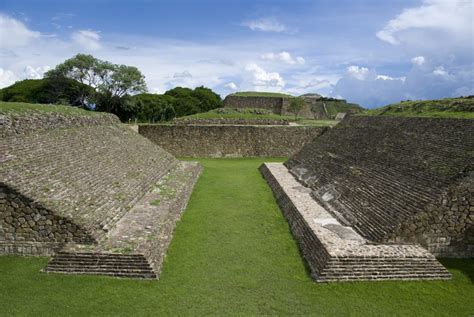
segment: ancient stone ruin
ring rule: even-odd
[[[55,255],[46,268],[46,272],[81,273],[143,278],[155,278],[159,276],[163,259],[176,223],[187,204],[188,199],[201,170],[198,163],[181,163],[160,147],[121,124],[115,115],[93,113],[89,115],[63,114],[51,112],[2,113],[0,132],[2,138],[0,156],[1,165],[0,204],[0,254],[35,255]]]
[[[346,118],[338,125],[307,145],[284,164],[263,164],[261,171],[271,187],[280,206],[288,221],[316,281],[407,279],[445,279],[451,276],[433,256],[454,257],[474,257],[474,165],[474,124],[472,120],[446,119],[354,116]]]
[[[214,123],[210,122],[196,124],[152,125],[139,125],[139,133],[174,155],[181,157],[280,157],[293,155],[305,145],[325,131],[329,127],[307,126],[272,125],[261,124],[245,125]]]
[[[264,109],[272,112],[272,113],[284,116],[293,116],[294,114],[289,110],[290,102],[290,96],[286,97],[276,96],[250,96],[228,95],[224,100],[224,107],[234,109],[243,109],[247,108],[260,109]],[[347,105],[346,100],[341,99],[325,98],[318,94],[303,94],[305,95],[299,96],[305,100],[305,104],[298,114],[298,116],[310,119],[336,119],[337,113],[332,113],[329,110],[329,103],[333,104]],[[348,112],[353,113],[362,109],[348,108]]]

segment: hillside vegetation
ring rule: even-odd
[[[2,101],[36,103],[46,104],[47,103],[57,103],[73,105],[79,105],[79,102],[81,89],[92,91],[94,88],[81,84],[74,80],[66,78],[57,78],[53,80],[48,78],[43,79],[28,79],[16,82],[10,86],[0,89],[0,101]]]
[[[403,101],[399,103],[392,104],[379,108],[365,111],[361,114],[365,115],[371,115],[375,116],[379,115],[398,116],[430,117],[449,118],[457,118],[474,119],[474,96],[468,96],[470,97],[449,98],[438,100],[408,101]]]

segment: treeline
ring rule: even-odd
[[[45,74],[45,78],[38,80],[24,80],[16,83],[9,87],[0,90],[0,100],[4,101],[70,105],[94,111],[102,111],[116,114],[123,121],[136,120],[142,122],[155,122],[171,120],[175,117],[183,116],[211,110],[222,106],[222,98],[210,89],[201,86],[193,89],[178,87],[169,90],[162,95],[148,93],[143,75],[136,67],[114,64],[97,59],[90,55],[78,54]]]
[[[222,107],[223,103],[219,95],[215,93],[210,89],[201,86],[193,89],[177,87],[167,91],[162,95],[145,93],[136,95],[131,97],[127,100],[129,114],[124,115],[130,120],[136,120],[140,122],[151,122],[168,121],[174,118],[208,111],[217,108]]]

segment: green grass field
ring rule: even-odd
[[[39,273],[49,259],[26,257],[0,257],[0,316],[145,316],[199,316],[203,315],[226,316],[279,315],[348,316],[474,316],[474,266],[472,260],[443,260],[454,276],[452,281],[372,282],[317,284],[312,281],[284,219],[269,188],[257,170],[258,165],[270,159],[201,159],[205,169],[193,193],[188,207],[177,227],[159,281],[142,281],[89,276],[71,276]]]

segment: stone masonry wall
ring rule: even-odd
[[[285,164],[299,181],[312,189],[313,198],[336,216],[343,223],[350,225],[367,239],[378,242],[403,241],[419,243],[434,253],[446,256],[472,256],[472,240],[466,238],[472,230],[471,196],[472,192],[472,174],[464,174],[473,170],[474,154],[474,120],[417,118],[351,116],[305,147]]]
[[[116,124],[120,123],[119,119],[115,115],[107,113],[96,113],[92,112],[86,115],[66,114],[52,112],[48,113],[38,112],[29,112],[18,114],[13,113],[5,114],[0,113],[0,135],[3,136],[20,135],[35,132],[40,132],[53,129],[60,129],[76,127],[82,127],[109,124]]]
[[[434,254],[440,257],[450,256],[457,257],[473,257],[474,251],[474,172],[470,171],[462,174],[459,180],[450,185],[442,194],[436,202],[427,206],[424,210],[405,222],[390,236],[392,241],[411,241],[420,243]]]
[[[59,243],[71,240],[83,241],[82,234],[75,238],[74,230],[81,232],[86,231],[92,239],[97,240],[104,236],[117,221],[164,175],[179,162],[173,156],[143,137],[119,123],[118,118],[112,115],[95,115],[91,116],[67,115],[52,113],[32,113],[20,114],[0,113],[3,124],[1,128],[2,138],[0,144],[0,176],[5,188],[10,188],[24,197],[23,201],[34,202],[21,204],[12,195],[7,195],[7,200],[1,206],[0,221],[5,242],[36,243],[38,240]],[[13,223],[9,220],[12,206],[16,211]],[[38,223],[33,223],[29,217],[38,218]],[[64,231],[64,222],[68,232]]]
[[[324,132],[327,128],[304,126],[247,126],[215,125],[192,125],[188,126],[180,125],[139,125],[139,133],[157,144],[176,156],[183,157],[257,157],[290,156]]]
[[[286,120],[260,119],[254,119],[232,118],[215,118],[211,119],[197,118],[178,118],[173,120],[173,124],[180,125],[289,125],[289,122]]]
[[[276,114],[281,114],[281,111],[284,97],[249,97],[228,95],[224,100],[224,107],[229,108],[254,108],[267,109],[271,111]]]
[[[69,242],[88,243],[93,243],[96,241],[82,228],[68,219],[57,215],[40,204],[23,195],[10,187],[0,183],[0,208],[2,211],[0,214],[0,244],[19,243],[25,243],[25,247],[30,243],[34,243],[48,244],[53,247]],[[31,253],[31,250],[24,251],[23,248],[9,248],[2,253],[18,254]],[[39,251],[32,253],[43,253]]]
[[[295,115],[288,110],[290,103],[290,98],[280,97],[251,97],[235,96],[229,95],[224,100],[224,106],[227,108],[256,108],[267,109],[278,115],[292,116]],[[315,118],[315,115],[311,110],[311,104],[315,102],[316,98],[304,97],[306,103],[299,113],[298,116],[311,119]],[[316,115],[316,119],[329,119],[325,113],[322,112],[318,115]],[[322,103],[321,108],[322,110]]]

